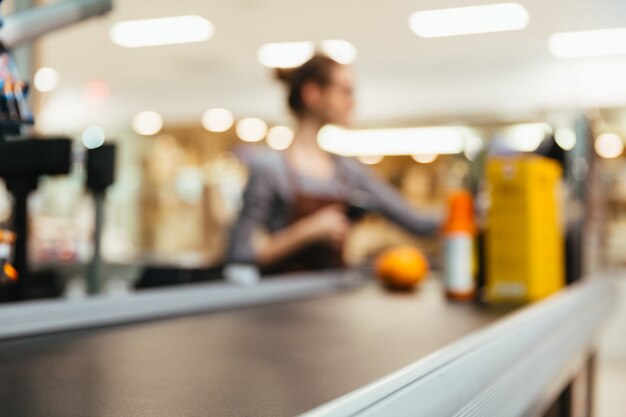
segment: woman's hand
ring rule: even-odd
[[[258,255],[258,261],[260,265],[271,265],[278,261],[287,257],[299,249],[311,243],[326,242],[338,248],[342,246],[344,242],[349,229],[349,222],[340,204],[328,206],[300,219],[291,225],[272,236],[263,246]]]
[[[327,242],[335,246],[341,246],[343,243],[349,230],[350,223],[345,214],[342,205],[334,204],[318,210],[312,214],[299,220],[297,224],[302,240],[306,242]]]

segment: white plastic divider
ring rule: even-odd
[[[527,307],[512,315],[466,337],[405,368],[302,415],[302,417],[337,417],[358,416],[377,417],[430,416],[494,416],[503,417],[524,415],[532,410],[542,393],[568,369],[568,364],[593,347],[595,336],[616,302],[613,282],[607,278],[597,278],[574,285],[543,301]]]
[[[74,300],[70,299],[42,301],[32,301],[0,307],[0,340],[11,338],[131,322],[186,314],[244,307],[286,301],[315,296],[357,286],[364,281],[363,274],[355,271],[297,274],[292,278],[263,279],[257,285],[241,286],[220,282],[147,290],[122,296],[99,296]]]

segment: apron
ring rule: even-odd
[[[316,242],[301,248],[275,264],[264,269],[263,273],[281,273],[344,268],[345,264],[343,258],[343,248],[334,246],[326,242]],[[332,205],[341,205],[343,211],[347,211],[348,204],[345,199],[328,196],[313,195],[304,191],[298,181],[298,174],[283,155],[283,162],[286,168],[289,184],[293,197],[290,220],[288,224],[290,225],[304,218],[325,207]],[[338,170],[336,165],[337,178],[341,180]]]

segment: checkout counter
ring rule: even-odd
[[[73,301],[34,301],[0,307],[0,415],[5,416],[278,416],[462,416],[591,415],[591,373],[596,337],[616,301],[610,278],[601,277],[588,278],[543,301],[516,310],[488,309],[469,303],[447,302],[439,279],[432,275],[417,291],[409,293],[389,292],[372,279],[368,271],[340,271],[287,277],[268,277],[256,285],[238,286],[219,281],[168,289],[152,289],[123,296],[99,296]]]
[[[389,292],[373,281],[368,271],[338,271],[287,277],[268,277],[255,286],[237,286],[222,281],[113,296],[99,295],[77,300],[43,300],[0,305],[0,416],[284,416],[331,417],[364,416],[590,416],[592,407],[592,371],[596,337],[616,301],[610,278],[589,277],[540,302],[513,311],[480,308],[472,304],[447,302],[440,280],[433,276],[413,293]],[[16,263],[19,271],[26,271],[27,199],[39,176],[69,172],[69,141],[62,139],[55,142],[35,140],[3,144],[3,177],[9,178],[16,198]],[[8,49],[66,24],[109,11],[109,0],[70,0],[33,10],[5,21],[0,41]],[[101,213],[103,190],[112,182],[113,151],[101,154],[106,163],[94,165],[91,187]],[[95,256],[88,272],[90,293],[98,293],[102,273],[97,238]],[[23,274],[10,299],[30,299],[35,275]],[[55,146],[61,157],[37,158],[45,146]]]

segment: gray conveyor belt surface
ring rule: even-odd
[[[0,416],[195,416],[293,416],[334,399],[426,356],[469,333],[494,321],[505,313],[480,309],[476,305],[446,302],[438,279],[429,279],[418,292],[408,293],[390,293],[375,283],[329,296],[237,310],[218,312],[103,328],[0,341]]]

